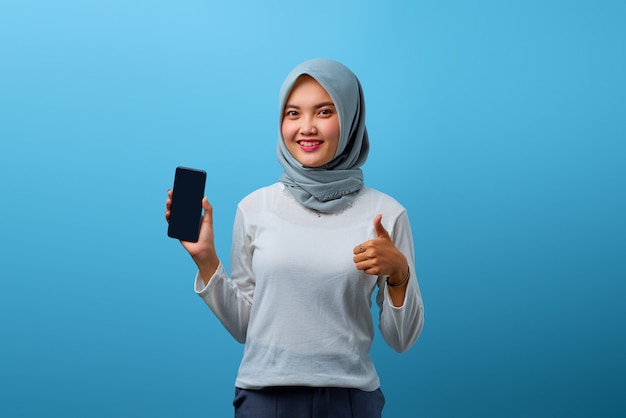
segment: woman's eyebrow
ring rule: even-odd
[[[332,101],[330,102],[324,102],[317,104],[312,107],[317,108],[328,106],[336,107]],[[287,103],[285,106],[285,108],[289,107],[290,108],[300,109],[300,106],[293,104]]]
[[[319,108],[320,107],[330,106],[335,107],[334,103],[332,101],[330,102],[323,102],[319,104],[318,103],[315,107]]]

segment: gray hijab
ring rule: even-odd
[[[278,160],[285,170],[280,179],[297,201],[306,207],[322,212],[336,212],[350,205],[363,185],[363,173],[359,167],[366,161],[369,149],[369,142],[365,122],[365,108],[364,97],[359,80],[347,67],[336,61],[325,59],[314,59],[299,64],[288,74],[282,85],[280,92],[279,123],[279,137],[277,147]],[[297,79],[303,75],[308,75],[315,79],[329,94],[338,112],[340,127],[340,137],[337,151],[333,160],[321,167],[308,167],[301,164],[291,155],[284,142],[280,128],[286,101]]]

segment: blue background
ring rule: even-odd
[[[178,242],[167,238],[163,204],[177,164],[201,168],[208,172],[207,194],[214,206],[218,251],[227,263],[235,204],[250,191],[276,181],[281,171],[275,157],[278,88],[286,73],[300,61],[314,57],[336,58],[351,67],[365,86],[372,151],[364,169],[367,184],[390,193],[408,208],[415,239],[418,272],[426,309],[425,330],[410,352],[396,355],[377,335],[373,351],[387,399],[386,417],[609,417],[626,415],[626,297],[625,226],[626,3],[619,1],[343,1],[314,3],[278,1],[60,1],[2,0],[0,7],[0,225],[0,415],[20,417],[86,416],[231,417],[233,384],[242,350],[191,289],[195,267]]]

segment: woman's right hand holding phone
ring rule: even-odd
[[[198,268],[201,277],[206,285],[216,271],[220,261],[217,255],[214,243],[214,233],[213,226],[212,207],[205,196],[202,201],[202,205],[204,212],[201,223],[199,237],[197,242],[180,241],[183,246],[191,256]],[[168,197],[166,204],[165,218],[169,223],[170,212],[172,200],[172,190],[168,190]]]

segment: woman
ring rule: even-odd
[[[391,197],[364,185],[360,167],[366,160],[369,149],[363,93],[358,79],[347,67],[333,60],[315,59],[300,64],[286,77],[280,92],[280,124],[277,154],[284,171],[279,182],[251,193],[239,203],[235,219],[229,278],[215,251],[211,207],[205,197],[202,203],[205,212],[198,243],[182,242],[199,268],[194,288],[232,335],[246,345],[236,381],[235,417],[380,417],[384,404],[378,377],[369,353],[374,333],[370,308],[372,293],[377,289],[376,302],[380,310],[380,331],[386,342],[399,353],[409,349],[417,339],[423,326],[423,305],[415,276],[412,234],[405,209]],[[170,190],[165,212],[168,220],[172,194]]]

